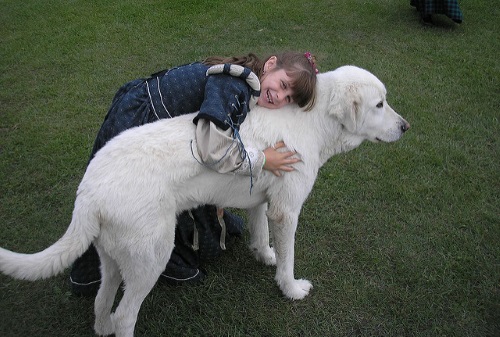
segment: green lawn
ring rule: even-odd
[[[296,237],[296,276],[313,281],[314,289],[305,300],[292,302],[284,298],[274,282],[274,269],[254,262],[243,238],[219,260],[206,266],[210,276],[199,286],[157,286],[143,303],[136,329],[136,336],[500,336],[500,159],[499,149],[500,75],[500,8],[485,0],[459,1],[465,17],[461,26],[443,16],[436,17],[437,27],[423,26],[409,0],[270,1],[199,0],[195,1],[36,1],[0,0],[0,247],[31,253],[47,247],[62,235],[70,221],[75,192],[84,171],[93,140],[116,90],[122,83],[166,68],[212,55],[233,55],[254,52],[262,56],[281,50],[312,50],[323,72],[348,63],[363,67],[374,73],[387,85],[391,105],[413,125],[400,142],[382,145],[367,143],[350,153],[335,157],[323,167],[313,192],[304,207]],[[93,300],[70,295],[67,272],[52,279],[31,283],[0,276],[0,336],[93,336]]]

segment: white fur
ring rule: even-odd
[[[0,248],[0,268],[2,272],[16,278],[31,280],[49,277],[63,271],[94,242],[102,262],[102,282],[95,301],[95,330],[100,336],[114,333],[117,337],[132,336],[140,307],[166,265],[174,245],[176,213],[204,204],[249,209],[250,246],[258,260],[277,267],[275,280],[286,297],[296,300],[304,298],[312,287],[310,281],[294,278],[294,237],[301,208],[312,188],[320,167],[333,155],[353,149],[364,140],[390,142],[398,140],[410,125],[385,102],[385,86],[369,72],[352,66],[347,66],[318,76],[318,97],[313,111],[305,112],[297,107],[289,106],[276,111],[255,107],[241,127],[241,138],[246,146],[263,149],[282,140],[299,155],[302,161],[295,165],[296,170],[278,177],[265,170],[250,189],[250,177],[228,174],[219,174],[199,164],[193,156],[194,134],[193,115],[164,120],[129,130],[112,139],[91,161],[78,189],[72,221],[65,235],[52,246],[37,254],[19,254]],[[114,297],[123,278],[125,286],[124,296],[115,312],[111,314]],[[274,240],[274,247],[270,248],[268,221]]]

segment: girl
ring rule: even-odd
[[[275,109],[294,103],[308,110],[314,105],[317,70],[311,53],[286,52],[273,55],[262,61],[254,54],[238,57],[211,57],[201,61],[161,71],[146,79],[137,79],[122,86],[116,94],[96,138],[90,158],[112,138],[127,129],[162,119],[199,111],[193,121],[196,125],[196,149],[203,164],[221,173],[230,172],[258,177],[262,169],[268,170],[279,176],[281,171],[290,172],[298,159],[292,158],[294,151],[280,152],[275,150],[286,145],[281,142],[264,150],[245,148],[238,140],[238,131],[248,112],[255,104],[271,109]],[[175,247],[170,260],[160,278],[169,282],[176,282],[202,279],[204,275],[198,267],[200,259],[208,259],[217,256],[224,247],[226,234],[241,235],[243,220],[232,214],[218,210],[213,206],[203,206],[179,215],[176,232]],[[100,284],[99,257],[92,245],[88,251],[74,263],[70,277],[73,293],[81,295],[95,295]]]

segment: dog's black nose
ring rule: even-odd
[[[404,133],[405,132],[410,128],[410,124],[406,121],[404,121],[401,127],[401,129]]]

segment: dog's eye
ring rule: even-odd
[[[378,108],[382,108],[383,106],[383,102],[379,102],[376,106]]]

